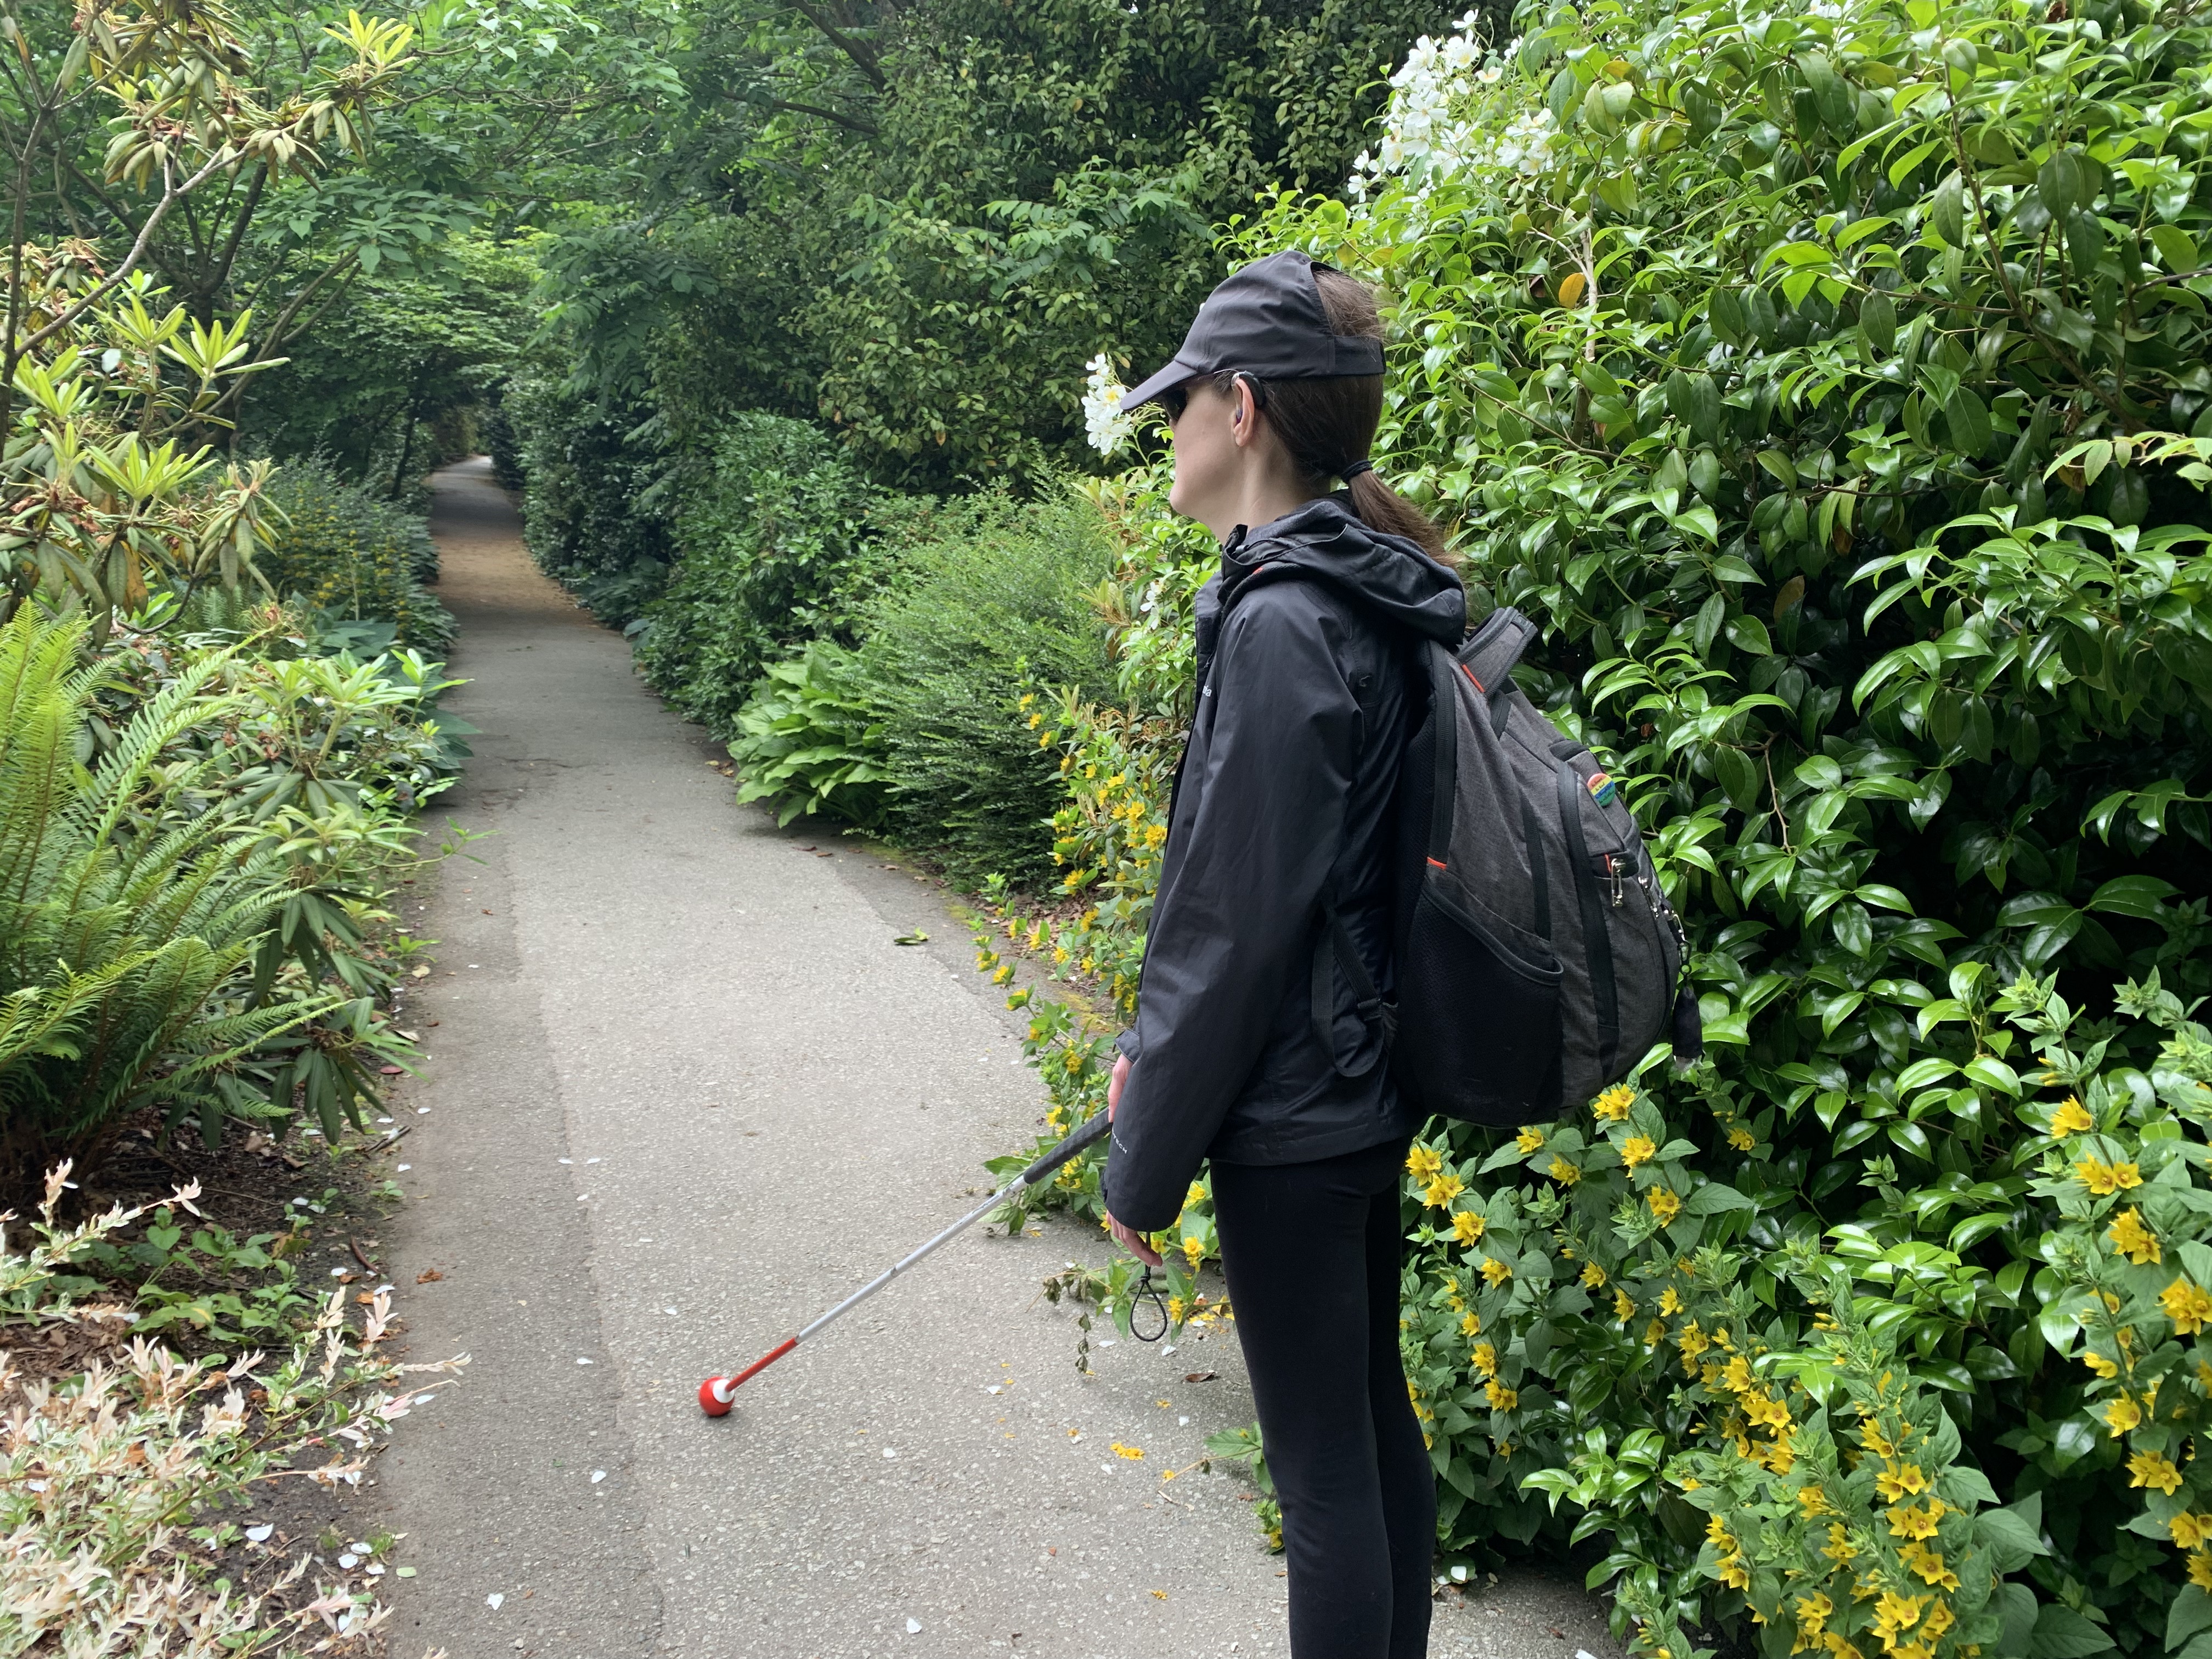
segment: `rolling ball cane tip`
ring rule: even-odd
[[[700,1387],[698,1393],[699,1404],[705,1413],[711,1417],[720,1417],[730,1413],[735,1385],[726,1376],[716,1376],[706,1379]]]

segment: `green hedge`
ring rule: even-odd
[[[678,459],[659,441],[658,422],[647,407],[620,402],[603,403],[574,392],[556,378],[531,372],[510,382],[501,401],[496,463],[511,486],[518,476],[522,488],[526,543],[539,567],[568,588],[602,623],[623,629],[639,618],[665,584],[672,552],[671,485]]]
[[[929,513],[929,503],[897,495],[867,483],[827,433],[806,423],[756,411],[732,416],[711,436],[702,459],[683,469],[672,493],[676,562],[662,595],[647,608],[637,642],[640,670],[670,703],[720,737],[732,734],[738,710],[771,659],[813,638],[852,642],[859,607],[890,565],[880,550],[886,535]]]

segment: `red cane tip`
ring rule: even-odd
[[[702,1411],[710,1417],[720,1417],[730,1413],[735,1385],[726,1376],[710,1376],[699,1387],[698,1398]]]

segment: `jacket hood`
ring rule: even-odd
[[[1310,501],[1286,515],[1249,532],[1240,527],[1224,544],[1218,603],[1225,606],[1243,583],[1262,570],[1296,570],[1327,580],[1392,623],[1456,649],[1466,630],[1466,599],[1461,577],[1407,538],[1374,530],[1354,515],[1340,495]]]

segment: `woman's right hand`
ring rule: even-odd
[[[1162,1257],[1140,1235],[1109,1213],[1107,1218],[1111,1235],[1133,1255],[1152,1267],[1162,1265]],[[1118,1054],[1110,1075],[1107,1098],[1108,1115],[1110,1123],[1131,1069],[1131,1063],[1126,1054]]]

